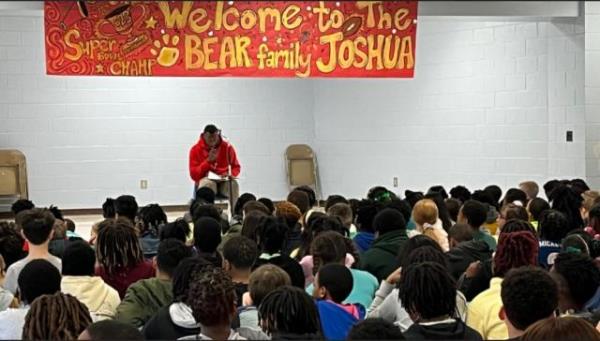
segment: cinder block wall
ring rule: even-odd
[[[494,182],[505,188],[514,187],[521,181],[530,179],[542,182],[555,177],[585,177],[584,28],[583,21],[577,19],[489,21],[483,18],[459,19],[427,19],[419,19],[417,46],[417,63],[415,78],[411,80],[336,79],[315,81],[315,142],[320,157],[324,192],[328,193],[339,192],[354,196],[364,195],[373,184],[393,185],[393,178],[398,176],[400,194],[406,189],[425,189],[436,184],[451,186],[463,184],[476,189]],[[574,141],[566,143],[566,130],[573,130]]]
[[[441,183],[447,186],[463,183],[472,188],[495,182],[506,188],[528,178],[542,182],[551,177],[586,177],[586,121],[585,98],[584,23],[577,19],[554,20],[492,21],[482,18],[424,18],[419,20],[415,79],[407,80],[373,79],[249,79],[52,77],[45,75],[42,17],[0,17],[0,147],[20,149],[28,156],[30,196],[39,205],[55,204],[63,208],[98,207],[106,197],[128,192],[138,196],[140,203],[182,204],[192,195],[187,169],[187,154],[205,123],[216,122],[236,146],[243,166],[242,190],[281,200],[287,193],[283,152],[290,143],[309,143],[317,150],[324,195],[339,193],[350,196],[362,196],[374,183],[392,187],[393,176],[399,177],[399,191]],[[565,142],[565,130],[574,130],[574,142]],[[141,178],[150,181],[148,190],[138,188]],[[588,143],[587,163],[593,157]]]

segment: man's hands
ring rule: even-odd
[[[209,152],[207,160],[212,163],[216,161],[218,152],[218,149],[212,148]]]

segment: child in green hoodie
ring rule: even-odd
[[[172,300],[172,278],[174,270],[181,260],[192,256],[191,249],[182,242],[175,239],[166,239],[161,242],[159,246],[157,255],[153,260],[153,264],[156,269],[156,277],[148,279],[140,280],[129,287],[124,298],[118,308],[114,319],[137,327],[143,327],[146,322],[162,307],[168,305]]]

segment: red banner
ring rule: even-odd
[[[195,76],[208,77],[225,76],[248,77],[413,77],[415,62],[417,1],[156,1],[46,1],[44,14],[47,73],[53,75],[136,76]]]

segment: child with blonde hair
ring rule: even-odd
[[[434,201],[430,199],[421,199],[414,205],[412,213],[412,218],[416,225],[416,230],[420,233],[429,237],[436,241],[445,252],[449,251],[449,245],[447,233],[443,228],[441,220],[439,218],[439,211]]]

